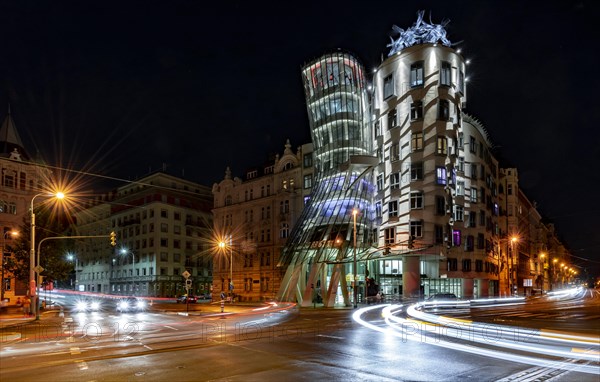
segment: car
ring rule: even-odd
[[[93,312],[98,311],[101,309],[101,305],[100,301],[93,299],[89,299],[83,298],[85,299],[80,299],[75,302],[74,307],[73,307],[75,311],[80,312]]]
[[[178,303],[195,303],[199,300],[198,296],[192,296],[182,295],[175,301]]]
[[[431,296],[426,300],[429,301],[454,301],[458,300],[458,297],[453,293],[436,293]]]
[[[118,300],[116,308],[118,312],[137,312],[144,311],[146,307],[146,303],[144,300],[133,297],[129,297]]]

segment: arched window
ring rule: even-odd
[[[289,224],[287,223],[283,223],[281,224],[280,233],[280,238],[288,238],[289,234]]]

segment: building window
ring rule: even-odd
[[[470,136],[470,140],[469,142],[470,148],[470,152],[472,153],[476,153],[477,151],[477,142],[475,138],[476,137]]]
[[[446,137],[442,136],[438,136],[437,138],[436,149],[436,154],[441,155],[447,155],[447,141]]]
[[[458,91],[461,93],[464,93],[464,74],[461,70],[461,72],[459,72]]]
[[[303,159],[303,165],[305,168],[309,168],[313,166],[312,152],[308,154],[304,154]]]
[[[394,95],[394,87],[393,74],[389,74],[391,75],[386,76],[383,81],[383,87],[384,99],[386,99]]]
[[[469,259],[464,259],[462,262],[462,271],[465,272],[470,272],[471,270],[471,260]]]
[[[410,110],[411,116],[411,120],[418,120],[423,118],[423,105],[422,101],[416,101],[412,103],[411,104],[411,112]]]
[[[376,208],[376,217],[382,217],[382,207],[381,202],[376,202],[375,206]]]
[[[381,174],[381,173],[377,175],[377,189],[378,191],[382,191],[384,188],[384,174]]]
[[[304,176],[304,188],[307,189],[311,188],[312,186],[312,174],[309,174]]]
[[[411,209],[422,209],[423,207],[423,193],[421,192],[411,192],[410,195],[410,205]]]
[[[479,233],[477,237],[477,248],[480,249],[484,249],[485,247],[485,239],[484,235],[485,234]]]
[[[468,217],[469,215],[469,221],[468,226],[471,227],[475,227],[476,225],[476,219],[477,213],[473,211],[470,211]]]
[[[410,235],[416,237],[422,237],[423,231],[423,223],[420,219],[415,221],[414,220],[410,222]]]
[[[289,213],[289,200],[285,200],[280,202],[280,213],[283,214]]]
[[[381,126],[380,122],[381,121],[377,120],[374,125],[375,136],[377,137],[382,135]]]
[[[424,82],[424,75],[423,62],[421,61],[422,62],[417,62],[412,64],[410,70],[410,86],[414,88],[415,87],[422,86]]]
[[[398,172],[394,173],[393,172],[390,176],[390,187],[391,189],[395,189],[400,188],[400,173]]]
[[[459,230],[453,230],[452,233],[452,242],[453,246],[460,246],[461,244],[461,231]]]
[[[474,238],[472,235],[468,235],[466,238],[465,243],[465,251],[473,251],[474,249]]]
[[[448,258],[448,271],[457,271],[457,259],[455,258]]]
[[[389,227],[384,230],[384,237],[385,245],[390,245],[395,243],[395,239],[396,235],[395,227]]]
[[[439,101],[438,110],[438,120],[448,121],[450,116],[449,115],[449,102],[446,100],[441,100]]]
[[[390,146],[390,161],[395,161],[400,160],[400,147],[399,143],[395,143]]]
[[[411,140],[411,147],[412,151],[416,151],[423,150],[423,133],[419,132],[414,132],[416,133],[412,133]]]
[[[465,182],[463,181],[457,181],[456,186],[456,195],[459,196],[464,196],[465,192]]]
[[[441,185],[446,185],[447,180],[446,169],[445,167],[439,166],[437,167],[436,168],[436,184]]]
[[[421,162],[417,162],[415,163],[411,163],[411,181],[419,180],[423,179],[423,163]]]
[[[479,225],[481,226],[485,226],[486,224],[486,215],[485,211],[481,210],[479,213]]]
[[[451,64],[448,62],[442,61],[441,65],[440,74],[440,85],[445,86],[450,86],[451,84]]]
[[[445,205],[446,203],[445,198],[446,197],[437,195],[435,198],[436,214],[436,215],[440,215],[442,216],[446,214],[446,209]]]
[[[388,216],[391,217],[397,217],[398,215],[398,201],[392,201],[388,203]]]
[[[439,225],[435,225],[434,228],[434,238],[435,244],[443,244],[444,242],[444,231],[443,226]]]
[[[289,234],[289,224],[287,223],[282,223],[280,230],[280,238],[288,238]]]
[[[475,261],[476,265],[476,271],[479,272],[483,272],[483,261],[481,260],[477,260]]]
[[[388,114],[388,129],[391,129],[397,126],[397,113],[395,109],[392,109]]]
[[[162,209],[160,214],[161,218],[168,218],[168,211],[163,209]]]
[[[459,205],[454,205],[454,220],[457,221],[463,221],[464,219],[464,207]]]

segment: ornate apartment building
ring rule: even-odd
[[[106,239],[79,241],[76,253],[76,274],[78,289],[83,291],[125,295],[172,297],[185,293],[185,271],[192,281],[192,294],[206,293],[210,290],[212,265],[207,236],[212,224],[211,210],[212,206],[210,191],[208,187],[161,172],[156,172],[123,186],[112,192],[91,202],[76,214],[77,235],[100,236],[105,235]],[[108,237],[112,231],[116,233],[117,245],[112,247]]]
[[[12,275],[5,271],[5,266],[11,255],[6,246],[10,246],[14,238],[12,232],[18,232],[26,217],[30,215],[31,202],[34,196],[48,189],[51,172],[39,162],[33,159],[25,149],[14,123],[9,106],[7,114],[0,127],[0,164],[1,168],[0,189],[0,225],[2,229],[2,257],[0,262],[2,283],[1,288],[1,299],[8,299],[11,304],[17,296],[27,295],[27,284],[16,280]],[[36,200],[38,206],[44,201]]]
[[[277,267],[281,252],[309,197],[313,184],[313,167],[312,144],[305,144],[294,152],[288,139],[282,155],[277,154],[273,159],[264,165],[250,168],[246,173],[244,179],[232,176],[230,169],[226,170],[224,179],[213,185],[214,207],[213,211],[214,225],[214,241],[213,294],[233,293],[239,301],[260,301],[274,298],[281,287],[282,271]],[[218,244],[222,242],[222,247],[219,251]]]

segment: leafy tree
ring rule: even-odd
[[[39,244],[43,239],[51,237],[68,237],[70,233],[69,230],[69,223],[65,216],[59,212],[43,209],[40,211],[36,211],[36,230],[35,241],[36,259],[39,246],[40,250],[40,265],[45,269],[40,275],[45,277],[45,281],[67,280],[72,266],[65,258],[65,254],[69,249],[73,247],[73,240],[69,239],[47,240],[43,242],[41,246]],[[8,258],[6,262],[6,270],[14,275],[16,279],[28,283],[29,279],[30,265],[30,259],[31,239],[30,231],[31,217],[28,215],[23,218],[23,223],[20,228],[20,235],[14,240],[13,245],[7,248],[15,255]]]

